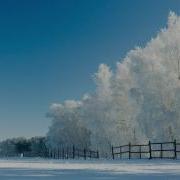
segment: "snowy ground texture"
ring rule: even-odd
[[[106,180],[113,179],[111,180],[122,179],[129,180],[133,179],[142,180],[146,179],[147,180],[151,179],[155,180],[158,179],[169,180],[180,179],[180,160],[171,160],[167,161],[161,160],[131,160],[111,161],[101,160],[97,161],[71,160],[66,161],[60,160],[52,160],[30,159],[19,159],[21,160],[13,159],[0,159],[0,180],[62,180]]]

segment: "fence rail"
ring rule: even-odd
[[[98,159],[99,157],[99,151],[95,151],[87,149],[81,149],[77,148],[74,146],[70,147],[66,147],[65,149],[65,147],[53,149],[47,149],[46,154],[45,152],[44,157],[48,158],[59,159],[77,159],[82,158],[86,160],[87,159],[93,159],[91,158]]]
[[[175,139],[174,141],[170,142],[152,142],[150,141],[146,144],[132,144],[130,143],[126,145],[118,146],[112,146],[112,159],[119,158],[126,158],[130,159],[134,158],[143,159],[141,158],[152,159],[158,158],[162,159],[166,158],[167,159],[177,159],[180,154],[180,143],[177,143]]]

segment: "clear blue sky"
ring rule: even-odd
[[[86,92],[93,91],[95,87],[92,81],[92,74],[97,71],[99,63],[106,63],[114,69],[116,61],[123,58],[128,51],[136,46],[144,46],[146,42],[156,35],[160,28],[166,26],[167,17],[170,10],[174,11],[180,15],[180,0],[79,0],[2,0],[0,3],[0,139],[16,136],[24,136],[28,137],[38,135],[45,135],[50,124],[50,119],[46,118],[46,113],[50,104],[54,102],[61,102],[66,99],[78,99]]]

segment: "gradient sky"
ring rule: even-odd
[[[51,122],[46,116],[50,104],[54,102],[58,103],[68,99],[79,99],[85,92],[92,92],[95,88],[92,80],[92,76],[97,70],[99,63],[106,63],[114,68],[117,61],[123,58],[129,50],[137,46],[144,46],[151,38],[155,36],[160,29],[166,26],[168,13],[169,14],[170,9],[180,15],[180,0],[96,0],[2,0],[0,3],[0,139],[12,137],[23,136],[27,137],[39,135],[45,135]]]

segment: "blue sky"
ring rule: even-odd
[[[147,1],[137,0],[42,0],[2,0],[0,3],[0,139],[16,136],[24,136],[28,137],[38,135],[44,135],[48,130],[51,120],[45,116],[50,104],[54,102],[61,102],[67,99],[79,99],[84,93],[93,91],[95,87],[92,80],[92,76],[97,70],[99,63],[105,63],[114,68],[116,62],[124,57],[128,51],[136,46],[144,46],[151,38],[155,36],[160,29],[166,26],[168,13],[171,10],[180,15],[180,0],[151,0]]]

